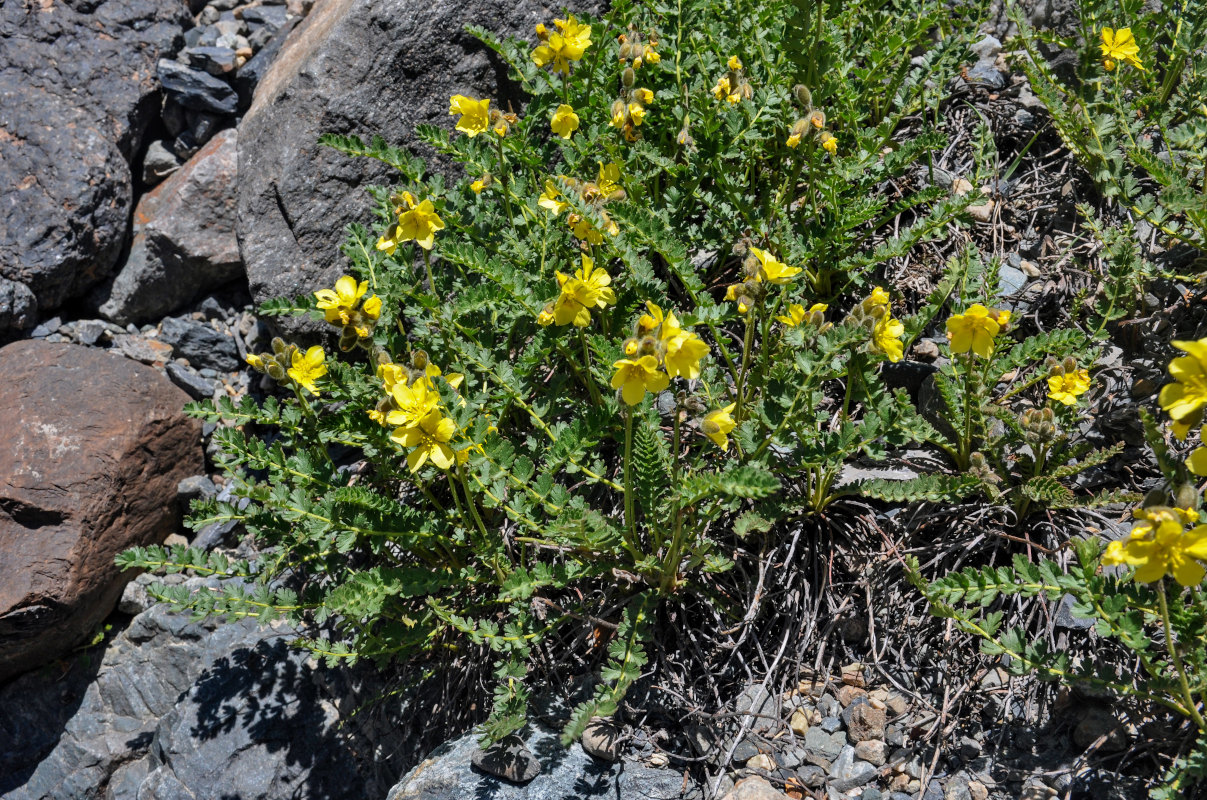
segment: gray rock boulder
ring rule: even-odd
[[[238,235],[252,293],[257,302],[280,296],[299,296],[328,284],[340,275],[345,261],[339,250],[347,223],[369,221],[370,199],[363,186],[396,180],[387,167],[365,159],[352,159],[316,144],[321,133],[381,135],[394,144],[413,145],[415,124],[430,123],[452,128],[447,99],[457,93],[494,98],[496,106],[522,106],[518,93],[504,81],[505,67],[463,29],[467,20],[502,35],[531,36],[536,22],[550,23],[555,10],[538,0],[479,0],[417,4],[407,0],[324,0],[295,29],[259,85],[239,132],[239,161],[244,166],[238,188]]]
[[[90,635],[115,605],[129,576],[121,574],[113,562],[116,554],[128,548],[163,541],[177,523],[176,491],[179,481],[202,470],[200,423],[183,416],[188,397],[155,370],[95,348],[27,340],[0,349],[0,370],[7,378],[0,386],[0,418],[10,423],[0,427],[0,576],[0,680],[63,655]]]
[[[535,724],[523,738],[528,748],[544,765],[537,776],[521,786],[478,770],[471,762],[478,749],[476,735],[469,734],[442,746],[414,768],[389,792],[387,800],[463,800],[468,797],[488,797],[494,800],[584,800],[590,798],[607,798],[611,800],[667,800],[684,797],[682,772],[672,769],[654,769],[635,762],[606,763],[590,758],[576,742],[568,749],[562,747],[556,731]]]
[[[182,28],[190,23],[186,4],[172,0],[107,0],[103,2],[0,3],[0,109],[0,184],[6,187],[4,202],[0,202],[0,277],[25,285],[45,311],[86,290],[110,273],[124,244],[132,200],[131,161],[139,151],[143,132],[158,108],[157,58],[177,47]],[[8,326],[21,327],[21,314],[7,314]]]
[[[195,623],[158,605],[140,614],[102,650],[68,663],[65,671],[26,674],[0,689],[0,795],[7,800],[146,800],[239,798],[266,800],[306,797],[333,799],[370,797],[373,789],[360,778],[355,757],[335,726],[339,718],[302,654],[285,646],[292,632],[280,627],[261,628],[251,619],[229,624]],[[185,584],[196,590],[209,585],[202,579],[191,579]]]
[[[232,128],[218,134],[184,165],[139,200],[134,216],[134,235],[127,261],[112,282],[98,294],[99,313],[118,324],[140,323],[164,317],[214,288],[241,277],[242,271],[235,229],[235,188],[237,165],[237,132]]]

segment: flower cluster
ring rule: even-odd
[[[754,91],[745,77],[742,63],[738,57],[731,55],[727,62],[727,72],[719,78],[712,90],[714,97],[731,105],[739,103],[743,99],[750,100]]]
[[[1110,542],[1102,558],[1102,563],[1109,566],[1126,565],[1136,567],[1135,580],[1146,583],[1154,582],[1170,574],[1181,586],[1197,586],[1207,573],[1200,561],[1207,560],[1207,525],[1199,524],[1199,512],[1192,509],[1157,506],[1138,509],[1135,514],[1138,520],[1125,540]]]
[[[799,268],[787,266],[767,251],[753,246],[745,242],[740,242],[735,248],[735,253],[746,253],[743,263],[743,271],[746,277],[743,282],[730,285],[727,289],[725,300],[738,302],[738,312],[744,314],[765,298],[767,292],[765,284],[785,285],[803,270]]]
[[[868,328],[870,336],[867,348],[868,352],[875,355],[886,355],[891,362],[899,361],[903,358],[904,346],[901,338],[904,333],[904,325],[898,320],[892,317],[890,296],[882,287],[874,287],[872,293],[851,311],[843,322],[852,323]]]
[[[326,355],[321,346],[313,346],[304,352],[295,345],[286,343],[277,336],[271,340],[272,353],[247,354],[244,361],[259,372],[267,375],[281,385],[289,383],[306,390],[312,395],[318,395],[318,390],[316,382],[327,374]]]
[[[381,299],[376,294],[365,297],[368,287],[367,281],[358,282],[351,276],[346,275],[339,278],[332,289],[322,289],[314,292],[317,308],[323,311],[326,322],[341,329],[339,347],[343,351],[351,350],[357,343],[368,339],[380,316],[382,305]]]
[[[658,45],[658,38],[656,33],[651,31],[643,38],[642,34],[634,27],[630,27],[629,33],[618,35],[619,49],[619,59],[622,65],[631,63],[632,70],[640,69],[643,64],[658,64],[661,58],[656,49]]]
[[[815,136],[819,144],[832,156],[837,154],[837,139],[826,127],[826,117],[823,111],[813,108],[811,92],[804,85],[797,85],[794,89],[794,97],[804,110],[804,115],[795,121],[785,142],[786,147],[796,149],[803,141]]]
[[[962,313],[951,316],[946,322],[946,332],[952,354],[957,354],[971,352],[982,358],[989,358],[994,351],[995,339],[1008,323],[1010,318],[1010,312],[1003,310],[991,310],[980,304],[974,304]]]
[[[1107,27],[1101,31],[1101,42],[1099,46],[1103,57],[1104,68],[1108,71],[1113,71],[1116,67],[1118,61],[1122,61],[1144,72],[1144,68],[1138,57],[1139,49],[1133,34],[1129,28],[1114,29]]]
[[[383,353],[376,374],[382,381],[386,395],[369,414],[374,421],[394,429],[389,436],[399,446],[410,449],[406,462],[413,473],[430,460],[437,468],[446,470],[459,460],[464,460],[468,453],[469,446],[456,446],[457,427],[453,420],[445,416],[440,406],[440,397],[434,379],[442,375],[440,368],[430,362],[424,350],[414,350],[411,355],[409,366],[393,363]],[[456,391],[464,381],[464,375],[451,373],[444,379]]]
[[[620,199],[625,196],[619,182],[621,177],[619,165],[613,162],[606,165],[600,163],[597,181],[581,183],[565,176],[559,176],[574,188],[580,200],[589,205],[604,221],[604,233],[614,237],[620,229],[608,216],[604,206],[610,201]],[[600,245],[603,241],[603,235],[585,216],[571,212],[566,219],[575,237],[591,245]],[[561,193],[554,181],[547,178],[544,187],[544,191],[538,200],[538,205],[557,216],[567,209],[569,204],[561,199]]]
[[[700,360],[709,353],[709,347],[695,334],[682,328],[673,313],[664,313],[660,307],[647,301],[647,312],[638,319],[634,327],[633,335],[623,343],[626,358],[616,361],[613,366],[617,370],[611,381],[612,388],[620,391],[622,400],[628,405],[635,405],[641,401],[646,392],[657,393],[667,388],[672,377],[694,380],[700,376]]]
[[[414,240],[423,250],[432,250],[435,233],[445,227],[443,222],[437,214],[431,201],[427,199],[417,203],[413,195],[405,191],[391,198],[397,219],[379,239],[376,245],[377,249],[392,255],[400,243]]]
[[[654,98],[653,92],[647,88],[634,88],[635,74],[632,68],[626,68],[622,74],[623,96],[612,103],[610,125],[621,129],[627,141],[635,141],[639,136],[638,130],[643,123],[647,112],[646,107],[652,103]]]
[[[1079,368],[1073,358],[1069,357],[1062,362],[1054,363],[1050,366],[1047,382],[1049,390],[1047,397],[1066,406],[1076,405],[1078,397],[1088,391],[1091,382],[1088,370],[1083,368]]]
[[[514,114],[489,109],[490,99],[478,100],[460,94],[450,97],[450,115],[461,115],[454,128],[472,138],[491,128],[498,136],[503,137],[509,132],[509,126],[518,122],[518,117]]]
[[[552,33],[542,24],[536,25],[536,33],[540,43],[532,52],[532,58],[538,67],[552,65],[552,72],[566,74],[570,72],[569,62],[580,60],[592,43],[590,26],[579,23],[574,16],[568,15],[567,19],[554,19],[554,26],[558,29]]]
[[[595,268],[594,259],[582,253],[582,266],[571,277],[559,271],[555,275],[561,292],[553,303],[548,304],[538,316],[538,323],[545,326],[552,324],[562,326],[573,323],[576,327],[585,327],[590,324],[592,308],[605,308],[616,303],[616,293],[610,288],[611,278],[604,268]]]

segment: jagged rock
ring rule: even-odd
[[[6,202],[0,205],[0,277],[24,285],[43,311],[52,309],[90,288],[112,270],[125,240],[132,200],[131,161],[139,151],[144,130],[157,109],[156,58],[173,50],[184,25],[191,24],[184,4],[157,0],[108,0],[102,3],[0,3],[0,108],[4,109],[0,132],[0,185],[5,186]],[[9,312],[7,327],[20,327],[29,321]],[[28,307],[28,294],[21,292],[20,307]]]
[[[255,90],[284,45],[298,19],[290,17],[283,26],[274,32],[271,36],[247,62],[238,69],[234,83],[239,99],[239,109],[244,112],[251,104]]]
[[[210,325],[190,318],[178,317],[166,317],[161,326],[160,340],[172,346],[175,356],[184,358],[194,367],[200,369],[209,368],[221,371],[232,371],[239,366],[238,350],[233,337],[219,332]]]
[[[19,330],[27,328],[36,320],[37,300],[31,289],[24,284],[0,276],[0,330]]]
[[[11,422],[0,430],[0,582],[0,679],[56,658],[86,638],[115,604],[127,579],[114,565],[114,556],[126,548],[161,541],[176,525],[176,486],[182,478],[201,472],[200,426],[181,412],[189,398],[154,371],[98,349],[32,340],[14,343],[0,350],[0,370],[7,378],[0,386],[0,418]]]
[[[200,46],[185,49],[181,54],[186,59],[191,67],[202,70],[216,77],[221,77],[236,70],[236,54],[234,49],[228,47]]]
[[[252,798],[280,800],[302,796],[339,800],[374,796],[337,726],[338,716],[301,652],[287,649],[288,628],[259,628],[255,621],[193,623],[163,606],[153,606],[138,615],[103,651],[68,663],[67,671],[25,674],[0,690],[0,795],[7,800],[83,800],[103,797],[119,800]],[[195,577],[185,584],[195,590],[215,584]]]
[[[534,779],[541,772],[541,764],[529,749],[521,737],[513,734],[497,742],[484,750],[478,749],[471,756],[472,765],[482,771],[515,784],[524,784]]]
[[[677,798],[682,796],[683,775],[675,769],[656,769],[635,762],[607,763],[591,759],[577,743],[563,749],[558,739],[558,731],[534,724],[521,742],[545,766],[525,785],[517,785],[481,771],[472,765],[474,753],[479,751],[476,736],[472,733],[443,745],[410,771],[388,794],[387,800],[464,800],[469,797],[488,797],[492,800],[552,800],[600,798],[611,800],[648,800],[652,798]]]
[[[590,722],[583,731],[581,742],[581,746],[588,754],[609,762],[614,762],[618,760],[620,755],[619,729],[613,721],[606,719],[595,719]]]
[[[211,112],[219,114],[234,114],[237,108],[237,97],[230,85],[206,72],[194,69],[175,61],[159,59],[157,70],[160,81],[176,102],[188,109]]]
[[[535,0],[479,0],[428,3],[421,8],[408,0],[325,0],[295,29],[259,85],[240,130],[240,162],[257,166],[239,178],[238,225],[240,245],[254,300],[303,295],[332,282],[344,267],[339,248],[347,223],[369,220],[370,198],[361,186],[396,181],[397,174],[367,159],[352,159],[316,143],[321,133],[380,135],[392,143],[414,145],[414,125],[432,122],[451,129],[447,97],[459,93],[494,98],[492,107],[523,106],[516,88],[500,83],[501,70],[482,45],[463,30],[466,19],[500,35],[517,34],[530,37],[535,22],[551,22],[551,7]],[[281,319],[282,326],[298,330],[302,320]],[[433,167],[447,169],[448,163],[433,159]]]
[[[97,294],[100,314],[121,324],[157,319],[184,306],[197,297],[242,275],[235,229],[235,184],[237,168],[237,130],[229,129],[218,134],[188,162],[140,200],[134,214],[135,234],[127,261],[111,284]]]

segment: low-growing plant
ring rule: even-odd
[[[1188,244],[1201,252],[1207,245],[1207,197],[1204,193],[1204,172],[1207,149],[1207,112],[1202,103],[1207,90],[1207,68],[1201,55],[1207,35],[1207,7],[1197,0],[1154,6],[1131,0],[1122,3],[1079,0],[1077,10],[1080,24],[1074,36],[1066,38],[1030,27],[1019,5],[1011,5],[1011,18],[1018,26],[1027,57],[1019,60],[1037,97],[1044,103],[1065,145],[1086,168],[1104,196],[1116,201],[1136,218],[1148,222],[1172,242]],[[1077,54],[1073,75],[1063,76],[1043,57],[1042,46]]]
[[[1178,797],[1188,784],[1207,776],[1207,602],[1202,584],[1207,573],[1207,524],[1203,524],[1203,497],[1192,476],[1207,474],[1207,449],[1199,446],[1184,463],[1171,455],[1155,419],[1145,411],[1143,415],[1147,437],[1164,477],[1164,486],[1151,492],[1134,512],[1136,521],[1126,537],[1105,543],[1092,535],[1066,543],[1074,557],[1067,567],[1054,558],[1033,562],[1019,553],[1010,567],[970,567],[927,583],[913,558],[907,566],[912,581],[926,596],[935,615],[950,619],[962,630],[980,638],[982,653],[996,657],[1012,675],[1033,674],[1041,679],[1102,690],[1156,704],[1184,718],[1193,726],[1187,753],[1174,762],[1157,797]],[[1029,635],[1023,627],[1003,628],[1002,599],[1040,597],[1056,603],[1069,596],[1073,615],[1093,621],[1092,636],[1117,646],[1097,647],[1093,658],[1077,658]],[[1202,380],[1207,374],[1207,339],[1194,342],[1174,342],[1189,354],[1173,360],[1169,370],[1176,380],[1163,388],[1159,403],[1172,416],[1175,438],[1185,439],[1191,429],[1200,426],[1207,397]]]
[[[564,735],[574,739],[593,716],[608,716],[647,666],[646,647],[659,609],[691,595],[729,622],[740,617],[708,577],[729,569],[744,537],[777,535],[794,520],[823,511],[843,492],[835,486],[844,462],[932,436],[904,393],[885,389],[878,364],[902,359],[905,329],[875,277],[882,264],[939,235],[972,201],[935,189],[894,197],[876,189],[918,165],[944,138],[925,122],[967,47],[946,3],[759,2],[735,6],[687,0],[641,5],[618,1],[603,21],[567,17],[537,27],[535,44],[472,31],[505,60],[530,100],[521,111],[495,109],[490,98],[451,97],[455,131],[421,125],[418,137],[468,176],[454,184],[384,141],[327,135],[328,146],[396,166],[401,187],[376,189],[378,231],[353,225],[345,248],[350,272],[306,302],[267,303],[265,313],[311,313],[333,326],[344,358],[279,340],[247,361],[287,390],[282,396],[193,406],[193,414],[222,425],[215,434],[236,500],[199,504],[190,524],[237,520],[256,536],[262,555],[242,563],[188,549],[145,548],[123,556],[125,566],[197,572],[236,580],[215,589],[157,588],[157,595],[201,614],[252,615],[321,625],[327,634],[300,640],[329,664],[457,651],[493,652],[497,689],[482,740],[495,742],[524,725],[535,652],[590,641],[605,654],[595,697],[577,707]]]

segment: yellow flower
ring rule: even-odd
[[[256,354],[248,353],[245,357],[245,362],[258,371],[264,371],[264,365],[262,357]]]
[[[947,320],[946,329],[952,354],[971,351],[982,358],[989,358],[994,348],[994,340],[1001,328],[996,314],[980,304],[974,304],[962,314],[955,314]]]
[[[379,296],[373,295],[363,301],[361,310],[366,316],[373,320],[379,319],[382,306],[382,302]]]
[[[558,325],[573,324],[578,327],[586,327],[590,322],[590,308],[603,308],[616,303],[616,294],[609,286],[612,280],[603,268],[595,268],[593,259],[583,254],[582,259],[582,267],[576,271],[573,277],[557,272],[557,279],[561,288],[561,293],[555,303],[553,311],[553,321]]]
[[[754,254],[761,264],[761,269],[759,275],[759,279],[775,284],[785,284],[802,271],[800,268],[792,268],[777,260],[770,253],[755,247],[750,247],[750,251]]]
[[[395,406],[387,415],[385,419],[386,423],[401,429],[415,426],[425,417],[435,409],[439,400],[439,395],[428,380],[415,380],[410,386],[402,379],[394,383],[388,389]]]
[[[1207,476],[1207,446],[1198,446],[1190,455],[1185,462],[1187,467],[1192,474],[1200,476]]]
[[[444,416],[436,409],[424,416],[415,426],[394,431],[391,435],[392,439],[403,447],[414,448],[407,456],[407,462],[411,472],[416,472],[430,459],[437,468],[447,470],[453,465],[456,454],[449,443],[456,432],[456,426],[452,420]]]
[[[484,178],[479,178],[471,183],[470,188],[476,195],[481,193],[485,189],[487,185]]]
[[[887,314],[874,326],[871,344],[872,352],[886,354],[890,362],[897,362],[903,359],[903,345],[901,338],[904,332],[904,324]]]
[[[787,147],[794,149],[799,146],[801,139],[801,134],[793,133],[787,139],[785,143]]]
[[[362,296],[366,293],[368,286],[367,281],[363,281],[358,284],[353,277],[345,275],[337,280],[333,289],[322,289],[314,292],[317,302],[317,308],[325,312],[325,319],[328,323],[341,326],[350,324],[352,316]]]
[[[876,285],[865,302],[870,307],[881,306],[887,309],[890,305],[891,299],[886,290]]]
[[[1104,60],[1104,65],[1108,71],[1113,70],[1116,61],[1121,60],[1142,71],[1145,70],[1138,58],[1139,48],[1129,27],[1115,30],[1108,27],[1103,29],[1101,33],[1102,42],[1099,46]]]
[[[603,241],[603,236],[592,224],[588,219],[576,214],[571,214],[567,219],[574,236],[593,245],[600,245]],[[615,222],[608,220],[604,231],[610,235],[616,235],[619,230]]]
[[[1178,440],[1184,440],[1190,429],[1200,424],[1207,401],[1207,338],[1194,341],[1172,341],[1173,346],[1189,355],[1173,358],[1167,369],[1176,382],[1163,386],[1158,397],[1158,402],[1174,421],[1173,430]]]
[[[1141,519],[1133,528],[1125,540],[1110,542],[1102,558],[1102,564],[1110,566],[1125,564],[1136,567],[1135,580],[1145,583],[1153,582],[1171,574],[1181,586],[1194,586],[1199,584],[1207,573],[1198,561],[1207,559],[1207,525],[1198,525],[1188,530],[1186,526],[1198,520],[1198,513],[1193,510],[1158,507],[1138,510],[1135,515]]]
[[[532,51],[533,61],[540,67],[552,64],[554,72],[569,73],[569,61],[579,61],[585,51],[592,43],[590,26],[580,24],[572,15],[565,20],[555,19],[554,23],[560,32],[550,32],[544,42]]]
[[[1047,380],[1049,390],[1048,397],[1067,406],[1075,406],[1078,397],[1089,389],[1090,381],[1088,370],[1084,369],[1057,375],[1052,375]]]
[[[731,87],[728,76],[722,76],[712,90],[715,98],[719,100],[722,100],[729,96]]]
[[[434,243],[434,232],[444,229],[445,225],[436,213],[432,202],[426,199],[417,205],[413,205],[413,197],[411,208],[399,215],[395,242],[403,242],[413,240],[422,248],[426,250],[431,250]]]
[[[795,327],[801,324],[804,320],[807,313],[802,304],[789,304],[787,315],[776,316],[776,319],[788,327]]]
[[[836,155],[837,151],[837,140],[833,135],[828,132],[822,132],[820,139],[822,147],[832,156]]]
[[[555,319],[553,312],[553,305],[551,304],[545,307],[537,316],[537,323],[542,326],[548,326],[553,324]]]
[[[696,334],[686,331],[681,331],[669,339],[664,338],[666,348],[664,361],[668,375],[672,377],[682,377],[689,380],[694,380],[700,376],[700,360],[709,353],[710,349]]]
[[[551,128],[554,133],[565,139],[569,139],[574,131],[579,127],[580,121],[572,106],[565,104],[560,104],[553,115],[551,122]]]
[[[657,359],[651,355],[646,355],[636,359],[622,359],[615,362],[614,366],[617,370],[611,381],[611,388],[620,390],[624,402],[629,405],[635,405],[643,399],[645,392],[657,393],[667,388],[669,384],[669,377],[658,369]]]
[[[407,373],[403,367],[397,364],[391,363],[383,363],[378,365],[376,372],[377,377],[383,381],[384,388],[387,393],[391,393],[395,385],[401,384],[405,385],[407,378]]]
[[[644,48],[644,60],[650,64],[656,64],[660,62],[661,58],[654,48],[652,43]],[[639,64],[634,63],[634,67],[639,67]]]
[[[596,182],[600,195],[605,198],[622,188],[620,184],[621,176],[620,166],[615,162],[611,162],[606,165],[599,161],[598,177]]]
[[[738,70],[742,69],[743,65],[740,59],[736,55],[732,55],[728,58],[727,67],[731,70]]]
[[[701,422],[701,431],[720,448],[723,452],[727,452],[728,446],[728,440],[727,435],[737,426],[731,415],[737,404],[730,404],[722,408],[709,412]]]
[[[304,354],[296,350],[292,357],[292,365],[288,370],[289,377],[297,384],[313,395],[319,394],[314,382],[327,374],[327,367],[325,363],[325,353],[322,347],[317,345],[309,348]]]
[[[561,196],[557,185],[550,179],[546,179],[544,186],[544,193],[538,198],[538,206],[547,209],[557,216],[568,207],[568,203],[557,199]]]
[[[633,91],[633,96],[636,101],[644,105],[648,105],[652,103],[654,98],[653,92],[647,88],[639,88]]]
[[[643,122],[646,112],[643,106],[638,103],[630,103],[628,107],[629,117],[632,119],[633,125],[639,127]]]
[[[459,94],[451,97],[449,115],[460,115],[461,117],[454,128],[472,138],[488,129],[489,125],[489,99],[478,100]]]

